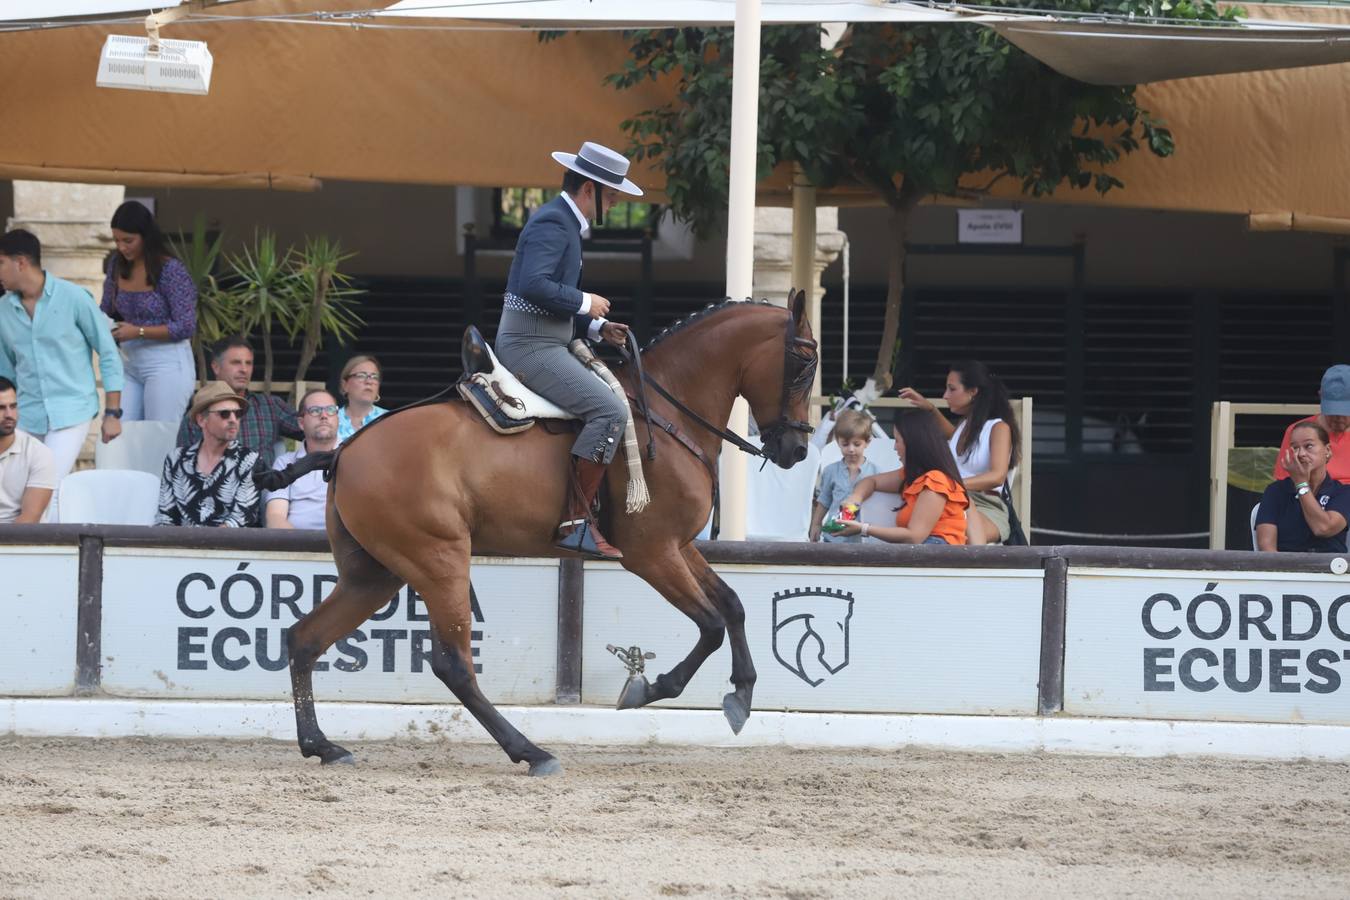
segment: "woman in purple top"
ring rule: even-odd
[[[109,256],[101,309],[118,321],[112,332],[124,356],[125,383],[122,398],[124,420],[178,421],[182,416],[195,387],[195,372],[190,342],[196,328],[196,289],[184,265],[170,254],[158,225],[147,207],[135,201],[126,201],[115,211],[111,223],[116,250]]]

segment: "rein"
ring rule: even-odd
[[[629,397],[648,426],[647,456],[649,460],[655,460],[654,425],[673,437],[705,465],[712,479],[713,495],[713,519],[711,535],[715,541],[720,530],[719,478],[715,462],[673,423],[651,410],[645,390],[649,386],[674,407],[704,429],[753,457],[763,458],[765,466],[772,459],[766,449],[772,437],[786,428],[810,434],[815,430],[806,422],[788,418],[787,409],[793,393],[813,383],[816,364],[816,358],[803,358],[794,351],[796,347],[817,348],[814,340],[798,337],[795,332],[796,320],[789,308],[784,339],[784,366],[779,417],[759,429],[763,442],[759,447],[730,430],[711,423],[669,392],[665,387],[644,372],[641,362],[641,351],[635,335],[630,330],[626,347],[619,348],[620,355],[635,368],[637,396]],[[802,367],[795,374],[791,371],[795,359]]]

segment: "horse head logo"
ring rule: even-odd
[[[849,664],[849,624],[852,614],[854,599],[851,593],[820,588],[776,592],[773,599],[773,651],[779,662],[808,684],[814,687],[822,683],[827,675],[838,673]]]

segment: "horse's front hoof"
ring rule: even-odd
[[[641,707],[648,703],[651,692],[651,685],[645,676],[635,675],[629,678],[622,691],[616,705],[616,709],[629,709]]]
[[[355,765],[354,756],[351,752],[336,744],[331,744],[316,753],[321,758],[321,765]]]
[[[729,693],[724,696],[723,705],[724,714],[730,725],[734,734],[739,734],[750,716],[750,709],[742,699],[735,693]]]
[[[544,759],[536,761],[530,764],[528,775],[532,777],[544,777],[562,774],[562,767],[559,761],[554,757],[550,756]]]

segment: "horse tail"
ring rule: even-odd
[[[255,473],[253,477],[255,484],[260,490],[275,491],[290,485],[304,475],[316,470],[323,470],[326,481],[331,480],[334,473],[339,450],[310,453],[279,470],[271,470]]]

